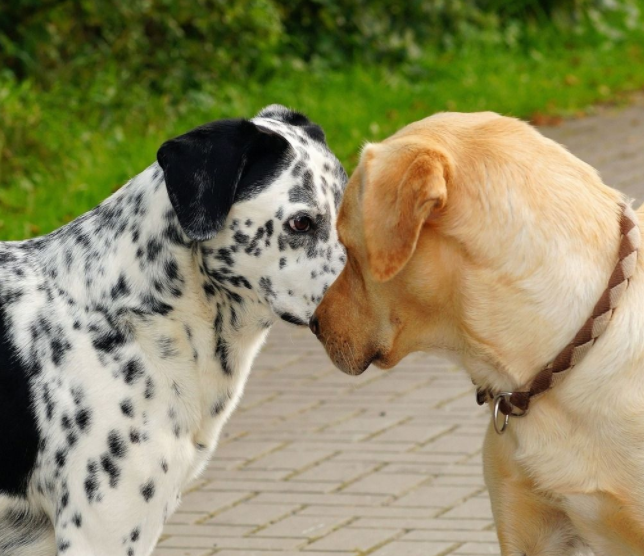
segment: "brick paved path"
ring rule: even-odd
[[[488,417],[474,402],[473,389],[464,372],[440,359],[419,355],[411,356],[392,372],[372,369],[356,379],[334,369],[309,331],[279,325],[256,364],[241,405],[226,428],[215,458],[199,482],[185,495],[179,511],[167,525],[155,556],[363,556],[498,555],[498,549],[481,469],[481,444]],[[605,181],[644,201],[644,101],[634,106],[544,130],[546,134],[567,145],[577,155],[600,169]]]

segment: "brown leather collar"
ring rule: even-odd
[[[573,339],[547,366],[543,368],[527,386],[519,391],[509,392],[495,392],[489,389],[478,388],[476,396],[478,405],[494,401],[494,428],[500,435],[507,427],[510,417],[520,417],[527,414],[531,400],[549,390],[554,386],[583,359],[600,335],[606,330],[619,301],[635,271],[640,243],[640,233],[637,218],[629,203],[621,203],[620,233],[621,237],[617,263],[606,288],[593,310],[590,316]],[[499,411],[505,416],[502,425],[497,424]]]

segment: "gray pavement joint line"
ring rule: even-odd
[[[335,488],[330,491],[332,493],[339,493],[343,490],[362,479],[383,469],[387,464],[386,462],[382,462],[375,465],[375,468],[371,468],[367,470],[363,473],[355,477],[342,483]]]
[[[266,373],[266,375],[271,375],[282,370],[284,367],[289,366],[298,362],[303,359],[307,359],[306,358],[308,354],[303,353],[285,361],[279,363],[273,367],[262,369],[262,372]]]
[[[461,505],[467,501],[477,497],[482,493],[487,492],[486,487],[480,487],[478,490],[474,491],[471,495],[460,498],[457,502],[449,507],[442,508],[434,517],[439,518],[444,515],[451,510]]]
[[[467,396],[471,396],[474,404],[476,407],[475,398],[475,391],[473,385],[470,390],[462,392],[451,397],[440,401],[434,406],[432,406],[432,409],[442,409],[448,404],[455,401],[466,397]]]
[[[452,546],[445,550],[435,555],[436,556],[448,556],[456,551],[466,544],[467,543],[461,542],[459,542],[452,545]]]
[[[320,428],[318,432],[322,432],[332,427],[348,421],[363,414],[367,413],[367,410],[363,408],[359,408],[353,413],[349,414],[343,418],[338,419],[332,422],[327,425]],[[322,405],[328,405],[326,402]]]
[[[257,533],[288,518],[297,516],[300,511],[307,507],[306,505],[299,505],[295,510],[291,510],[285,513],[274,519],[269,520],[267,523],[260,525],[246,533],[243,537],[260,536],[262,535],[257,535]]]
[[[482,448],[483,447],[479,448],[474,452],[469,454],[464,454],[463,458],[456,461],[456,464],[464,464],[471,463],[471,460],[475,457],[483,456],[482,455]],[[482,463],[482,458],[480,459],[481,463]]]
[[[322,463],[330,460],[341,453],[341,451],[334,451],[329,455],[304,466],[296,470],[294,470],[283,478],[282,477],[282,481],[289,481],[293,478],[299,475],[312,469]]]
[[[435,480],[435,476],[428,476],[426,479],[402,491],[397,495],[393,495],[395,499],[386,503],[388,504],[383,504],[383,506],[390,506],[394,503],[413,491],[419,488],[426,486],[430,486]]]
[[[240,505],[253,499],[257,497],[258,493],[254,492],[250,492],[248,495],[237,501],[233,503],[225,505],[212,512],[205,513],[203,517],[198,519],[194,522],[197,526],[203,524],[208,520],[214,517],[223,512]]]
[[[238,408],[236,409],[235,413],[243,414],[245,412],[255,408],[266,403],[269,403],[280,397],[281,392],[276,392],[266,398],[259,399],[254,403],[246,404],[242,402]]]
[[[244,463],[240,465],[237,469],[245,469],[248,465],[253,463],[264,457],[277,452],[287,447],[293,443],[292,441],[283,441],[278,445],[270,449],[264,451],[251,458],[246,459]]]
[[[353,516],[346,519],[342,524],[338,524],[330,529],[326,534],[314,540],[308,539],[299,547],[302,549],[325,537],[330,535],[335,532],[340,530],[341,528],[348,527],[360,518],[357,516]],[[313,556],[314,553],[311,550],[311,555]]]
[[[400,419],[400,420],[384,428],[372,433],[365,437],[366,438],[361,439],[359,443],[367,442],[386,432],[387,432],[396,427],[404,424],[411,421],[413,418],[409,416]]]
[[[217,451],[220,447],[231,443],[237,440],[240,440],[248,436],[251,433],[248,431],[243,431],[232,437],[227,437],[219,441],[217,445],[215,452],[211,461],[217,459]]]
[[[366,551],[359,551],[360,556],[366,556],[375,552],[386,545],[399,539],[403,536],[409,532],[409,530],[403,529],[398,533],[382,542],[375,545]]]
[[[393,395],[391,401],[395,401],[398,399],[403,397],[408,394],[417,390],[418,389],[426,387],[430,385],[437,380],[437,376],[432,376],[425,381],[414,383],[409,386],[409,388],[398,392]]]
[[[460,424],[456,424],[449,427],[445,430],[436,434],[429,439],[418,443],[403,453],[412,453],[416,452],[430,444],[435,441],[445,436],[452,434],[455,430],[459,428]]]

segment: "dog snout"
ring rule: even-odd
[[[314,314],[311,318],[309,322],[309,327],[313,333],[316,337],[319,337],[320,331],[320,325],[319,320],[316,314]]]

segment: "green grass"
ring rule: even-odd
[[[83,91],[68,90],[63,83],[45,95],[0,78],[0,141],[0,148],[9,153],[0,169],[0,240],[20,239],[46,233],[91,208],[126,181],[154,161],[157,148],[166,139],[202,123],[222,117],[251,116],[264,105],[277,101],[302,111],[325,128],[329,144],[350,171],[364,142],[382,139],[408,123],[442,110],[474,111],[489,110],[525,118],[538,114],[576,115],[596,103],[621,97],[622,93],[644,88],[644,42],[605,49],[590,45],[571,50],[556,47],[523,52],[472,48],[455,54],[428,55],[413,69],[351,66],[344,71],[310,73],[304,70],[285,71],[262,83],[254,82],[231,84],[213,83],[198,92],[187,91],[180,100],[141,89],[121,90],[110,84],[109,76],[100,76]]]

